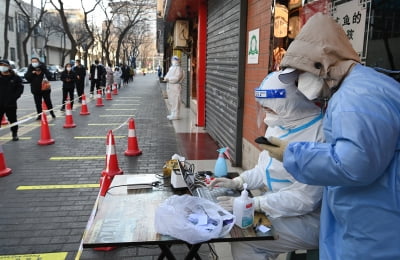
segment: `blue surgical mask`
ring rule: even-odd
[[[10,69],[9,68],[8,66],[0,66],[0,72],[6,72]]]
[[[39,63],[35,62],[31,64],[33,65],[32,66],[35,68],[39,66]]]

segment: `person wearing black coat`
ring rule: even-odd
[[[77,93],[79,98],[79,102],[81,102],[82,98],[82,96],[84,93],[85,79],[86,73],[86,69],[84,65],[82,65],[80,60],[78,58],[75,62],[75,66],[73,67],[73,71],[75,72],[77,76],[76,85]]]
[[[13,71],[8,60],[2,59],[0,62],[0,120],[6,114],[8,121],[12,124],[17,122],[17,101],[23,93],[24,87],[22,83],[22,79]],[[18,141],[18,124],[11,127],[12,137],[12,141]]]
[[[31,92],[33,95],[38,116],[37,116],[36,120],[40,120],[42,111],[42,101],[43,99],[46,105],[49,110],[52,117],[55,118],[55,116],[51,99],[51,89],[43,90],[43,92],[41,88],[42,82],[45,75],[47,79],[51,79],[51,74],[48,70],[45,64],[41,63],[37,57],[33,57],[27,71],[24,76],[31,86]]]
[[[95,86],[97,91],[98,90],[105,86],[106,75],[106,71],[103,65],[98,62],[100,61],[96,60],[95,59],[95,63],[91,65],[90,70],[90,74],[89,79],[91,80],[90,91],[90,98],[93,98],[94,88]]]
[[[67,63],[64,68],[64,70],[61,74],[60,78],[63,83],[62,86],[63,97],[62,98],[62,104],[61,111],[65,111],[65,105],[68,97],[69,97],[71,106],[71,110],[72,110],[74,102],[74,92],[76,84],[77,76],[77,75],[72,69],[71,63]]]

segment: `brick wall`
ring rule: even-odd
[[[271,0],[248,0],[247,32],[258,28],[260,35],[260,52],[258,60],[258,64],[246,64],[245,75],[244,113],[243,126],[243,154],[242,167],[245,169],[253,168],[257,162],[259,153],[260,151],[254,141],[255,138],[265,133],[265,129],[264,125],[260,128],[257,127],[257,119],[256,102],[254,96],[254,90],[261,82],[268,73],[268,69],[270,57],[270,50],[269,46],[270,42],[271,24]]]

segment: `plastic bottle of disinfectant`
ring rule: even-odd
[[[252,225],[253,224],[254,214],[254,200],[248,196],[247,188],[247,184],[245,182],[243,185],[243,190],[240,197],[236,197],[234,200],[233,207],[233,214],[236,218],[235,223],[238,226],[242,228],[246,228]]]

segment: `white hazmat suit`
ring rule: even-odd
[[[166,89],[168,97],[168,101],[170,105],[170,114],[166,117],[170,120],[174,120],[179,119],[180,113],[181,91],[181,84],[185,77],[184,73],[179,63],[179,59],[176,55],[171,59],[172,65],[164,78],[167,82],[167,89]]]
[[[273,258],[282,253],[289,252],[299,249],[318,249],[320,205],[322,197],[322,187],[303,184],[295,180],[284,168],[281,162],[270,157],[267,151],[262,151],[259,156],[258,164],[252,169],[246,171],[232,181],[235,188],[243,188],[243,183],[247,183],[249,189],[257,189],[267,187],[268,191],[262,195],[254,197],[256,211],[262,211],[267,215],[279,237],[277,240],[242,242],[236,242],[231,244],[233,258],[238,260],[247,259],[257,260]],[[322,118],[321,109],[313,103],[309,101],[298,91],[294,81],[288,84],[281,82],[278,77],[281,72],[273,72],[266,77],[256,92],[257,101],[263,106],[273,110],[276,114],[267,112],[264,122],[269,126],[264,137],[274,136],[289,141],[323,141],[322,128]],[[225,186],[216,179],[214,185]]]

